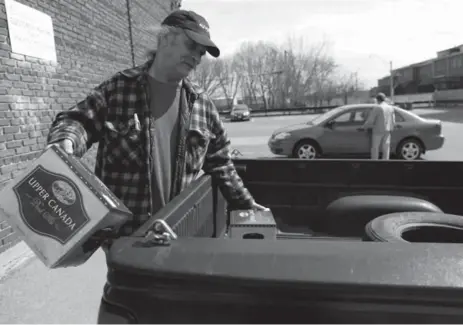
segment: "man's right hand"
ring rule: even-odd
[[[58,142],[52,143],[54,144],[49,144],[46,148],[47,150],[50,146],[54,145],[57,145],[67,153],[69,154],[73,154],[74,152],[73,145],[72,141],[68,139],[65,139]]]

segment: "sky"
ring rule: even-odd
[[[329,54],[333,56],[343,71],[357,72],[359,78],[366,87],[376,86],[377,79],[388,75],[390,60],[395,68],[430,59],[436,56],[437,51],[463,44],[463,1],[459,0],[238,0],[182,0],[182,9],[193,10],[207,19],[210,26],[211,37],[221,50],[222,55],[232,54],[243,41],[268,41],[283,45],[288,37],[302,38],[306,46],[324,41],[328,44]]]

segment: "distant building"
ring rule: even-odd
[[[434,58],[403,67],[398,68],[393,71],[394,79],[394,93],[397,95],[419,93],[430,93],[435,91],[453,89],[463,89],[463,45],[454,47],[437,52],[437,56]],[[386,76],[378,80],[378,84],[377,91],[383,92],[390,97],[390,76]]]

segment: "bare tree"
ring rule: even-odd
[[[260,73],[259,69],[261,68],[259,62],[259,58],[257,53],[255,43],[243,43],[239,49],[234,55],[235,62],[234,69],[235,67],[235,72],[242,76],[245,76],[243,84],[243,96],[248,98],[248,104],[257,104],[260,94],[258,81],[254,76]]]
[[[204,57],[201,62],[193,72],[191,76],[192,81],[199,85],[202,89],[203,88],[211,97],[215,95],[221,86],[219,78],[221,77],[217,75],[217,70],[216,66],[219,62],[215,59],[211,59],[207,57]]]
[[[331,78],[327,83],[325,83],[323,91],[324,95],[324,100],[326,104],[327,105],[331,105],[333,100],[339,95],[339,91],[338,86],[335,80],[335,78]]]
[[[279,76],[282,72],[280,63],[281,53],[275,44],[267,42],[259,42],[255,43],[244,43],[235,55],[236,61],[236,69],[239,74],[246,77],[244,93],[251,97],[253,102],[256,103],[261,99],[264,107],[267,108],[274,105],[276,98],[275,85],[279,84]]]
[[[348,98],[354,94],[354,93],[360,89],[359,86],[358,78],[357,73],[349,73],[340,77],[339,79],[338,86],[340,95],[341,94],[343,98],[344,104],[348,104]]]
[[[285,105],[287,101],[292,106],[305,105],[309,99],[316,103],[319,96],[323,97],[323,90],[328,83],[336,67],[335,61],[329,54],[329,43],[325,40],[318,44],[306,45],[302,37],[296,38],[289,37],[286,41],[280,48],[280,64],[283,71],[281,81],[276,89],[278,89],[280,105]]]
[[[342,73],[330,53],[330,43],[325,40],[317,44],[306,45],[302,38],[289,38],[281,47],[269,42],[245,42],[231,57],[215,61],[211,67],[204,67],[204,72],[199,74],[201,82],[230,100],[230,106],[239,93],[243,96],[247,104],[256,108],[280,108],[290,106],[322,105],[325,103],[330,104],[336,97],[343,96],[344,102],[361,87],[356,73]]]
[[[325,57],[322,59],[316,59],[316,65],[314,69],[313,92],[315,96],[314,104],[317,106],[322,105],[328,95],[328,93],[333,85],[333,75],[335,71],[336,67],[334,60],[330,57]]]
[[[218,82],[221,92],[226,99],[227,97],[228,108],[231,109],[236,98],[239,90],[242,77],[236,70],[236,65],[234,57],[227,57],[229,58],[218,59],[215,64],[214,73],[217,77]]]

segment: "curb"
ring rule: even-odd
[[[15,270],[21,267],[22,265],[35,256],[35,255],[27,245],[25,242],[21,242],[8,249],[0,254],[0,281],[5,278]]]

